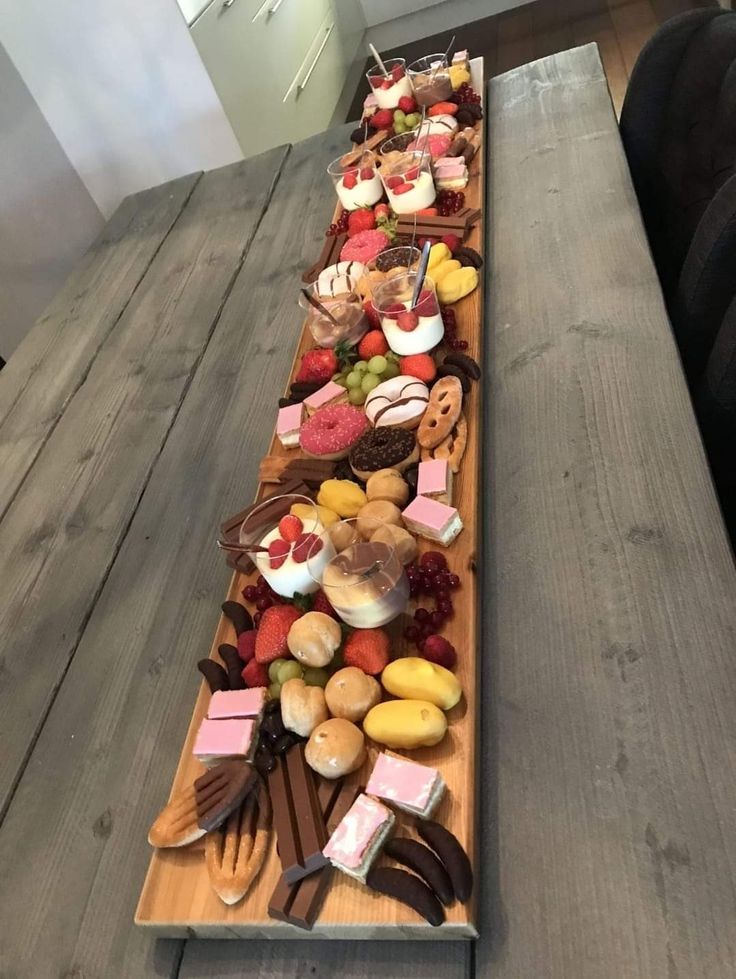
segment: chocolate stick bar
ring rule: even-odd
[[[269,777],[269,789],[272,804],[274,827],[276,831],[279,857],[283,869],[300,865],[302,857],[300,844],[298,819],[294,807],[289,784],[287,767],[285,757],[281,756],[276,767]]]
[[[327,861],[322,852],[327,840],[326,828],[319,802],[312,772],[306,762],[304,754],[304,747],[301,743],[296,745],[286,753],[285,757],[293,809],[297,825],[301,858],[292,864],[280,853],[284,877],[291,884],[325,866]]]

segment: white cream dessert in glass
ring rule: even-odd
[[[328,600],[343,621],[356,628],[375,628],[387,624],[405,611],[409,596],[409,583],[396,548],[384,542],[363,540],[358,533],[355,519],[350,519],[331,526],[322,536],[323,541],[328,538],[336,553],[324,568],[310,558],[307,562],[314,574],[319,575],[321,586]]]
[[[380,176],[386,191],[391,208],[398,214],[412,214],[432,205],[436,196],[436,192],[431,172],[431,162],[429,153],[409,151],[389,156],[384,156],[380,171]]]
[[[403,97],[414,97],[411,80],[407,77],[405,60],[400,58],[384,60],[385,72],[376,64],[365,74],[379,109],[396,109],[399,105],[399,100]]]
[[[290,599],[296,593],[306,594],[316,591],[319,585],[314,575],[320,576],[336,552],[319,517],[318,510],[310,498],[294,494],[269,498],[251,510],[241,525],[239,536],[241,544],[257,545],[268,550],[250,554],[259,572],[277,594]]]
[[[333,182],[339,200],[345,210],[352,211],[362,207],[374,206],[383,196],[384,190],[376,168],[376,155],[367,150],[362,156],[358,164],[346,167],[342,162],[342,157],[335,160],[328,166],[327,171]]]
[[[429,276],[425,275],[416,304],[412,307],[412,297],[417,273],[409,269],[406,274],[387,279],[375,286],[373,294],[373,304],[379,315],[382,329],[391,349],[401,357],[429,351],[439,344],[444,334],[444,326],[437,299],[434,284]]]

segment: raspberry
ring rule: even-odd
[[[289,553],[290,547],[286,540],[276,539],[269,543],[268,550],[271,568],[275,570],[279,568],[284,564]]]

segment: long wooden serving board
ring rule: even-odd
[[[476,787],[481,649],[478,640],[479,601],[476,565],[480,519],[478,509],[483,496],[480,480],[482,379],[465,397],[463,409],[468,423],[468,441],[460,472],[455,478],[454,501],[465,526],[459,537],[445,550],[450,569],[461,577],[461,587],[453,593],[454,616],[439,630],[458,650],[457,674],[465,695],[448,716],[448,732],[439,745],[401,754],[439,769],[449,789],[433,817],[455,834],[471,857],[477,882],[469,903],[455,902],[447,911],[446,923],[434,928],[401,903],[375,893],[342,873],[334,872],[323,907],[311,932],[270,918],[266,909],[281,872],[275,841],[258,878],[242,902],[230,907],[219,900],[208,881],[202,842],[185,848],[154,850],[135,916],[135,922],[162,937],[306,939],[310,938],[365,939],[475,939],[478,884],[476,821]],[[483,322],[483,269],[478,289],[455,305],[459,336],[469,342],[468,353],[482,364]],[[202,683],[172,787],[172,795],[193,782],[204,770],[192,754],[193,742],[211,695]],[[469,182],[465,190],[466,204],[484,209],[484,138],[471,164]],[[394,656],[416,655],[415,647],[401,636],[416,605],[432,603],[428,598],[413,600],[409,613],[390,625]],[[221,617],[209,655],[217,660],[218,645],[237,641],[230,621]],[[226,598],[242,601],[241,592],[252,578],[235,572]],[[473,88],[483,93],[483,59],[470,62]],[[476,224],[466,242],[483,255],[483,221]],[[368,758],[358,783],[364,785],[380,748],[369,743]],[[416,836],[411,819],[399,813],[396,834]],[[305,323],[294,363],[314,344]],[[274,434],[269,453],[297,458],[299,450],[284,450]],[[420,539],[420,552],[436,548]]]

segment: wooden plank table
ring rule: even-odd
[[[490,268],[488,298],[486,515],[482,820],[484,831],[481,938],[477,944],[153,941],[131,921],[149,855],[145,831],[167,792],[199,681],[190,664],[207,651],[229,574],[210,542],[219,519],[254,494],[259,459],[272,432],[253,423],[287,379],[298,320],[292,284],[320,241],[333,193],[321,170],[345,144],[347,127],[203,178],[193,177],[128,201],[131,233],[103,234],[104,266],[80,270],[0,375],[1,419],[15,412],[0,438],[10,505],[0,523],[0,559],[7,607],[0,614],[0,701],[14,722],[2,731],[5,817],[0,828],[0,974],[4,979],[341,975],[350,979],[376,974],[405,979],[578,979],[732,977],[736,971],[733,760],[736,579],[648,252],[596,50],[584,47],[512,72],[490,84]],[[145,379],[119,414],[143,413],[145,432],[127,418],[106,419],[106,387],[130,386],[142,366]],[[232,224],[219,206],[218,182],[231,180],[248,202]],[[176,350],[176,370],[162,354]]]

